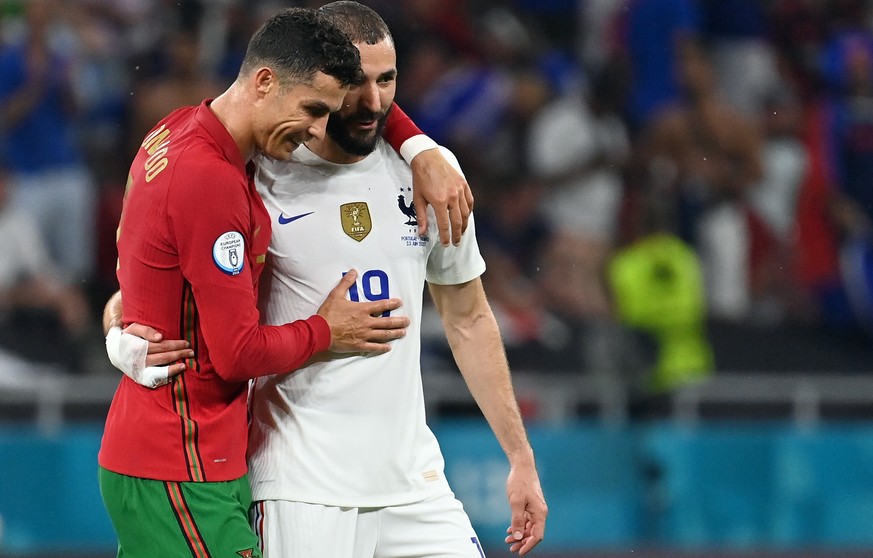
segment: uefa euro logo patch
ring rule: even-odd
[[[213,246],[212,253],[214,262],[219,269],[223,272],[230,275],[237,275],[242,271],[244,263],[244,238],[242,234],[236,231],[229,231],[218,237]]]

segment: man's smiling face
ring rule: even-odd
[[[375,44],[355,43],[360,52],[362,69],[364,74],[364,82],[350,88],[339,111],[330,115],[327,125],[327,133],[332,140],[347,153],[364,156],[372,152],[381,136],[396,93],[396,51],[392,40],[387,38]]]

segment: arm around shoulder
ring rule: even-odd
[[[436,142],[424,134],[395,102],[390,112],[383,135],[385,139],[409,164],[413,173],[413,197],[419,229],[419,235],[424,236],[427,232],[427,205],[431,205],[435,211],[441,244],[447,245],[451,242],[457,246],[467,226],[469,217],[474,202],[472,190],[454,160],[454,166],[440,150]]]

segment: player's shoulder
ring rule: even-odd
[[[191,137],[181,145],[176,146],[177,150],[174,173],[178,178],[197,177],[197,183],[201,183],[205,186],[213,187],[225,184],[235,186],[247,183],[247,177],[238,167],[224,157],[206,138],[198,137]]]
[[[286,161],[271,158],[259,153],[253,157],[252,162],[256,169],[256,177],[279,177],[287,175],[300,167],[300,163],[297,152],[302,148],[298,148],[292,155],[292,158]]]
[[[409,165],[401,156],[398,152],[391,147],[386,141],[380,141],[377,145],[377,149],[381,150],[386,159],[393,163],[408,167]],[[450,165],[463,175],[463,171],[457,158],[451,150],[439,144],[438,148]]]
[[[150,159],[154,160],[161,154],[169,154],[177,162],[187,166],[215,165],[215,159],[220,156],[221,151],[218,147],[201,128],[197,121],[196,114],[197,107],[182,107],[173,111],[158,122],[144,138],[140,147],[147,154]]]
[[[306,166],[301,164],[292,156],[291,160],[286,161],[274,159],[263,155],[256,155],[252,160],[254,167],[254,181],[256,189],[262,198],[270,198],[279,190],[287,190],[287,185],[292,183],[295,187],[303,183],[302,174],[306,172]],[[294,153],[301,150],[299,147]]]
[[[229,160],[207,138],[194,136],[186,138],[185,142],[175,146],[176,150],[170,176],[170,189],[186,203],[197,203],[197,199],[205,201],[207,197],[219,199],[245,197],[249,188],[248,176],[242,169]]]
[[[171,114],[170,126],[176,125],[178,134],[175,147],[177,151],[178,163],[185,169],[191,169],[198,173],[205,172],[211,178],[218,180],[229,178],[239,181],[245,178],[245,174],[241,170],[238,163],[229,159],[228,146],[223,145],[198,122],[196,115],[197,107],[187,107]]]

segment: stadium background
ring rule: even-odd
[[[398,101],[424,130],[457,153],[475,191],[478,237],[489,266],[485,285],[498,316],[551,510],[546,540],[536,554],[552,558],[594,556],[869,556],[873,549],[873,416],[871,266],[873,139],[873,6],[862,0],[371,0],[394,31],[399,57]],[[72,272],[51,244],[42,270],[65,295],[22,300],[9,295],[26,275],[0,275],[0,556],[113,556],[113,535],[97,493],[95,468],[102,423],[117,378],[104,357],[98,319],[103,302],[114,289],[114,234],[130,156],[151,124],[171,109],[218,93],[232,80],[251,31],[282,2],[223,0],[0,0],[0,192],[10,187],[23,162],[13,158],[16,128],[10,116],[14,46],[37,25],[29,8],[47,6],[46,46],[57,61],[40,97],[67,86],[77,108],[44,130],[70,130],[69,155],[86,170],[94,200],[86,226],[95,239]],[[493,557],[498,556],[508,514],[503,489],[507,463],[458,378],[432,311],[424,320],[424,373],[429,415],[447,457],[447,474]],[[71,308],[86,308],[84,322],[70,319]],[[0,221],[12,205],[0,195]]]

